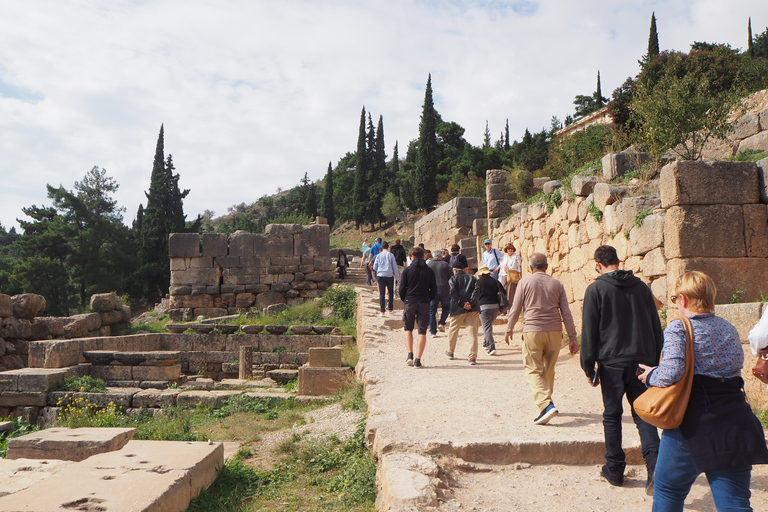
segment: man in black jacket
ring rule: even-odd
[[[468,326],[472,343],[468,360],[470,365],[476,365],[478,342],[479,312],[479,291],[476,285],[478,279],[465,273],[466,265],[459,259],[455,259],[452,265],[454,274],[449,281],[449,287],[451,300],[448,336],[449,349],[445,354],[448,359],[454,359],[454,353],[459,330],[463,326]]]
[[[398,292],[404,303],[404,312],[403,317],[407,351],[408,351],[406,364],[418,369],[423,367],[421,360],[426,344],[426,334],[429,324],[429,307],[430,303],[437,293],[437,287],[435,275],[432,269],[428,267],[424,259],[424,250],[419,247],[415,247],[412,252],[412,262],[403,272],[400,278]],[[414,322],[418,324],[418,343],[414,355],[413,338]]]
[[[450,296],[449,281],[453,274],[449,263],[443,258],[447,258],[449,253],[447,251],[437,251],[433,259],[426,263],[435,273],[437,284],[437,294],[430,304],[430,332],[433,337],[437,337],[437,331],[445,332],[445,326],[450,310]],[[441,315],[438,322],[437,313],[438,304],[441,308]]]
[[[601,474],[611,485],[622,486],[625,465],[625,454],[622,448],[622,400],[625,394],[631,408],[632,416],[640,435],[641,447],[647,468],[646,494],[653,495],[653,478],[659,446],[658,429],[642,421],[633,409],[634,400],[647,389],[637,377],[638,362],[654,367],[658,363],[663,343],[663,334],[653,295],[647,285],[630,271],[619,270],[619,261],[615,248],[603,244],[595,250],[596,271],[601,275],[586,289],[583,306],[581,349],[581,365],[592,387],[600,384],[604,406],[603,421],[606,449],[606,465],[602,466]]]
[[[398,238],[390,248],[390,252],[394,255],[401,274],[403,272],[407,258],[407,254],[405,249],[401,243],[401,239]]]

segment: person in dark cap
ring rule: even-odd
[[[468,326],[472,343],[468,359],[470,365],[477,364],[478,333],[479,323],[479,307],[477,283],[477,278],[465,273],[466,265],[457,258],[452,265],[454,274],[449,281],[449,287],[451,299],[450,315],[448,333],[448,339],[449,349],[445,354],[448,359],[454,359],[455,349],[459,331],[462,326]]]

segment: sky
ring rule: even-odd
[[[172,153],[181,188],[191,190],[183,205],[189,220],[209,209],[218,217],[232,207],[297,185],[306,172],[311,180],[323,179],[328,166],[356,148],[361,108],[382,119],[388,160],[397,140],[401,159],[418,132],[427,76],[431,74],[436,109],[445,121],[455,121],[466,129],[465,139],[481,146],[487,120],[493,141],[499,138],[508,118],[511,139],[549,127],[553,114],[561,120],[573,112],[573,97],[594,92],[599,69],[604,97],[639,71],[637,61],[646,53],[651,13],[656,13],[660,48],[687,52],[692,41],[728,43],[735,48],[746,49],[748,17],[756,35],[768,27],[768,3],[764,0],[667,0],[663,1],[529,0],[34,0],[0,1],[0,224],[9,229],[25,218],[22,207],[50,205],[45,184],[72,189],[94,165],[103,168],[120,186],[114,196],[130,226],[140,203],[145,204],[159,128],[164,124],[166,156]]]

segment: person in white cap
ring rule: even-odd
[[[492,241],[488,238],[484,239],[485,250],[482,254],[483,265],[489,269],[493,278],[499,281],[499,272],[504,255],[501,251],[492,247]]]

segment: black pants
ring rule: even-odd
[[[385,288],[388,292],[388,310],[391,311],[393,310],[394,292],[394,276],[390,277],[377,277],[377,281],[378,281],[380,297],[379,296],[380,304],[380,308],[381,312],[385,312]]]
[[[633,419],[640,436],[642,453],[648,467],[654,470],[659,447],[659,438],[657,428],[645,422],[636,414],[632,406],[636,398],[646,390],[646,386],[637,378],[636,371],[639,366],[635,363],[621,363],[608,366],[601,364],[599,368],[601,384],[601,389],[604,407],[603,421],[606,449],[605,457],[608,468],[612,474],[623,475],[625,467],[625,454],[622,447],[622,425],[621,421],[623,412],[622,400],[625,394],[630,405]]]

